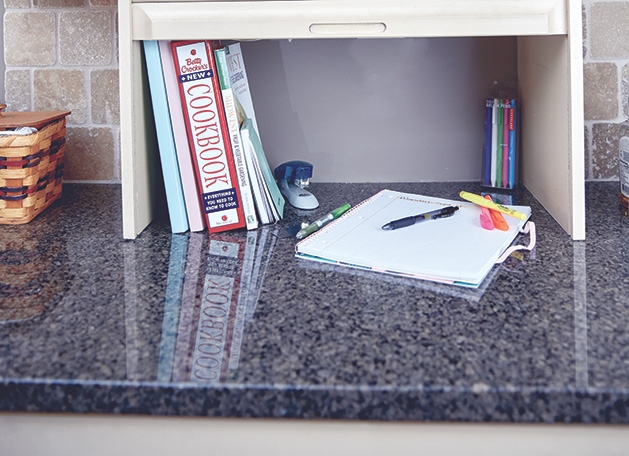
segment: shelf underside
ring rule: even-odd
[[[195,1],[137,2],[132,3],[132,34],[134,40],[165,39],[277,39],[375,37],[424,37],[562,35],[567,33],[566,7],[565,0],[540,0],[534,1],[512,0],[457,0],[445,2],[441,0],[376,2],[372,0],[363,1],[351,0],[317,0],[313,1],[270,1],[202,2]]]

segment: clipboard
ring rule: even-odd
[[[528,230],[533,223],[529,221],[532,209],[527,206],[509,206],[527,215],[527,220],[505,217],[509,227],[507,231],[486,230],[481,227],[479,221],[480,207],[472,203],[400,192],[385,189],[354,207],[338,219],[296,244],[295,249],[298,258],[375,271],[395,275],[476,288],[483,280],[520,233]],[[459,210],[451,217],[428,221],[392,231],[384,231],[381,227],[392,220],[437,209],[448,206],[458,206]],[[534,245],[534,228],[529,246],[523,248],[532,249]]]

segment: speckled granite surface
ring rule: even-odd
[[[136,241],[122,241],[120,191],[117,186],[65,186],[63,199],[26,226],[0,226],[0,410],[240,417],[277,417],[494,422],[629,422],[629,219],[620,216],[616,205],[617,183],[587,184],[587,242],[573,242],[527,192],[516,194],[514,203],[531,205],[538,230],[537,250],[495,268],[481,288],[476,291],[319,265],[293,258],[293,240],[275,238],[272,228],[223,234],[220,239],[243,247],[252,242],[252,256],[225,265],[242,277],[242,267],[250,257],[252,281],[228,312],[226,306],[202,300],[205,279],[218,265],[210,259],[207,234],[171,236],[167,223],[157,220]],[[318,215],[345,202],[356,204],[383,188],[454,198],[461,188],[479,192],[480,188],[468,184],[319,184],[312,187],[322,202]],[[287,224],[307,218],[289,210]]]

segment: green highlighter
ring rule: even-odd
[[[296,234],[296,238],[300,240],[308,236],[333,220],[338,218],[348,210],[351,208],[350,204],[345,204],[332,211],[323,217],[313,222],[306,227],[302,229]]]

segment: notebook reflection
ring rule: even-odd
[[[253,318],[268,264],[277,238],[264,228],[247,232],[246,236],[227,233],[208,236],[203,233],[192,233],[186,236],[172,235],[164,315],[160,347],[157,381],[220,383],[230,378],[238,369],[241,345],[243,341],[246,325]]]
[[[519,251],[514,251],[500,264],[495,264],[477,288],[460,287],[455,285],[392,274],[371,271],[365,268],[351,267],[339,268],[337,265],[311,261],[299,258],[297,260],[299,267],[303,269],[345,275],[363,279],[371,283],[378,282],[415,288],[453,298],[458,298],[473,302],[479,302],[496,277],[501,275],[524,274],[522,270],[524,261],[535,261],[536,254],[535,247],[526,255]],[[516,242],[520,242],[521,233]]]

